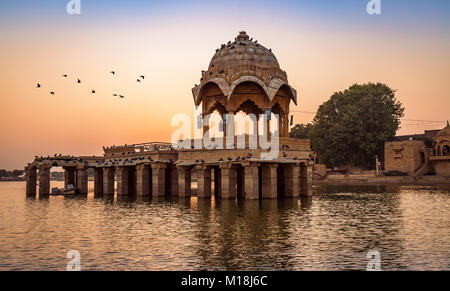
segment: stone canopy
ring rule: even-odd
[[[261,92],[264,98],[252,100],[260,109],[265,110],[270,109],[277,103],[276,96],[288,98],[287,103],[283,101],[278,101],[279,105],[283,108],[283,113],[288,114],[288,107],[290,99],[297,105],[297,91],[289,85],[286,72],[282,70],[275,56],[270,49],[268,49],[252,39],[244,32],[240,32],[233,42],[229,42],[220,46],[217,50],[210,63],[208,70],[202,72],[201,83],[192,89],[195,105],[198,106],[208,97],[216,97],[216,101],[220,103],[225,107],[227,111],[236,111],[241,104],[229,103],[240,84],[253,84],[253,94],[257,89]],[[214,106],[215,102],[211,102],[211,107]]]

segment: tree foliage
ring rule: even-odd
[[[312,124],[308,123],[306,124],[298,124],[294,126],[291,130],[289,134],[290,138],[303,139],[309,139],[310,137],[310,133],[312,126]]]
[[[404,115],[404,109],[401,103],[396,99],[394,90],[381,83],[369,83],[361,85],[355,84],[345,91],[334,93],[328,101],[321,105],[314,119],[310,134],[312,148],[318,155],[321,162],[331,166],[345,165],[352,164],[356,166],[369,167],[373,166],[376,155],[383,157],[384,143],[393,139],[400,126],[400,120]]]

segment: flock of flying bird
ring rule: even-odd
[[[136,82],[139,83],[143,82],[145,80],[145,76],[143,75],[142,75],[137,78]],[[118,97],[122,99],[126,98],[125,97],[124,95],[115,93],[116,94],[113,94],[114,97]],[[76,83],[79,84],[83,83],[82,82],[78,77]],[[37,83],[36,88],[38,88],[38,89],[42,87],[40,83]],[[96,90],[92,89],[91,92],[91,94],[96,94]],[[114,75],[115,77],[116,73],[115,71],[111,71],[110,74]],[[63,74],[62,77],[67,78],[68,78],[68,76],[67,74]],[[55,92],[51,90],[50,95],[55,95]]]

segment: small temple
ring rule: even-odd
[[[222,45],[216,52],[211,61],[208,70],[202,72],[200,83],[192,89],[195,106],[201,106],[203,135],[208,135],[210,123],[205,119],[212,114],[217,114],[222,118],[221,130],[227,138],[222,138],[223,145],[217,148],[195,147],[196,141],[192,141],[192,147],[182,148],[172,143],[152,143],[104,147],[104,155],[100,157],[76,157],[70,156],[38,157],[26,167],[27,181],[27,195],[36,195],[39,180],[39,195],[50,195],[50,171],[52,167],[62,167],[65,171],[65,187],[73,185],[79,194],[88,194],[88,169],[94,169],[94,192],[96,196],[108,195],[129,196],[134,195],[160,197],[167,196],[188,197],[192,196],[192,177],[196,177],[197,187],[196,195],[200,198],[208,198],[213,196],[224,199],[276,199],[282,197],[312,196],[313,156],[310,147],[310,140],[289,139],[289,108],[292,101],[296,105],[298,101],[297,91],[289,85],[286,72],[282,70],[273,52],[250,38],[245,32],[241,32],[234,40]],[[255,116],[254,135],[243,134],[244,148],[238,146],[238,136],[234,134],[235,122],[233,117],[237,114]],[[276,156],[270,159],[262,157],[268,150],[259,143],[262,134],[276,131]],[[275,129],[271,119],[272,114],[277,116]],[[254,147],[249,146],[252,140],[257,140]]]

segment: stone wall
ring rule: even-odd
[[[419,167],[424,164],[422,158],[422,153],[424,153],[424,159],[426,159],[425,153],[427,150],[423,141],[414,141],[391,142],[385,144],[385,172],[394,171],[398,171],[406,173],[412,176]]]

